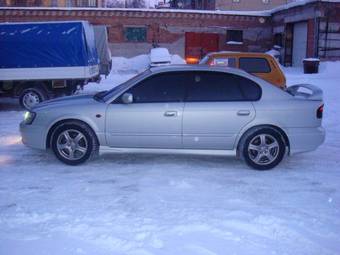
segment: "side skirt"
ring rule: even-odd
[[[106,146],[100,146],[99,154],[104,154],[112,153],[131,154],[168,154],[201,155],[225,156],[235,157],[236,155],[236,150],[209,150],[201,149],[203,150],[187,149],[170,149],[148,148],[114,148]]]

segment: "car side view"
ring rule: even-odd
[[[259,78],[238,69],[202,66],[177,65],[152,68],[140,74],[108,91],[100,92],[94,95],[81,95],[55,99],[41,103],[25,114],[25,118],[20,127],[23,143],[37,149],[52,149],[57,158],[66,164],[73,165],[81,164],[99,152],[148,153],[170,153],[232,155],[244,159],[247,164],[255,169],[264,170],[276,167],[286,155],[315,150],[325,140],[325,132],[321,124],[323,110],[322,91],[311,85],[295,85],[284,91]]]

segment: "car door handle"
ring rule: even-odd
[[[165,117],[176,117],[177,115],[177,111],[166,111],[164,114]]]
[[[250,111],[248,110],[241,110],[237,112],[237,115],[240,116],[249,116],[250,115]]]

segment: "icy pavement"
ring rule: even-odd
[[[315,255],[340,254],[340,87],[340,68],[330,65],[330,71],[315,75],[302,75],[299,69],[287,69],[289,84],[308,82],[319,86],[324,90],[326,102],[324,124],[327,130],[327,142],[316,151],[287,158],[274,171],[260,172],[249,169],[244,163],[232,158],[195,156],[147,155],[107,155],[79,167],[69,167],[60,163],[50,154],[29,149],[21,144],[18,129],[23,113],[11,102],[0,103],[0,200],[0,255],[25,254],[37,255],[48,254],[59,255],[64,254],[117,255],[121,254],[142,255],[158,254],[165,255],[259,254]],[[115,74],[102,84],[94,85],[88,90],[106,89],[131,76],[131,74]]]

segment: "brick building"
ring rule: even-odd
[[[30,21],[75,20],[87,20],[93,24],[102,24],[108,27],[110,47],[113,55],[130,57],[140,54],[145,54],[155,45],[166,47],[174,54],[178,54],[183,57],[201,57],[208,52],[221,50],[263,52],[271,49],[274,44],[282,46],[283,63],[287,65],[301,65],[303,57],[319,57],[323,59],[340,59],[340,2],[311,0],[306,3],[295,3],[269,11],[257,12],[223,11],[180,10],[120,9],[96,8],[24,8],[14,7],[8,8],[4,7],[0,8],[0,22]]]
[[[104,4],[104,0],[0,0],[0,6],[15,7],[68,7],[104,7],[105,3]]]

